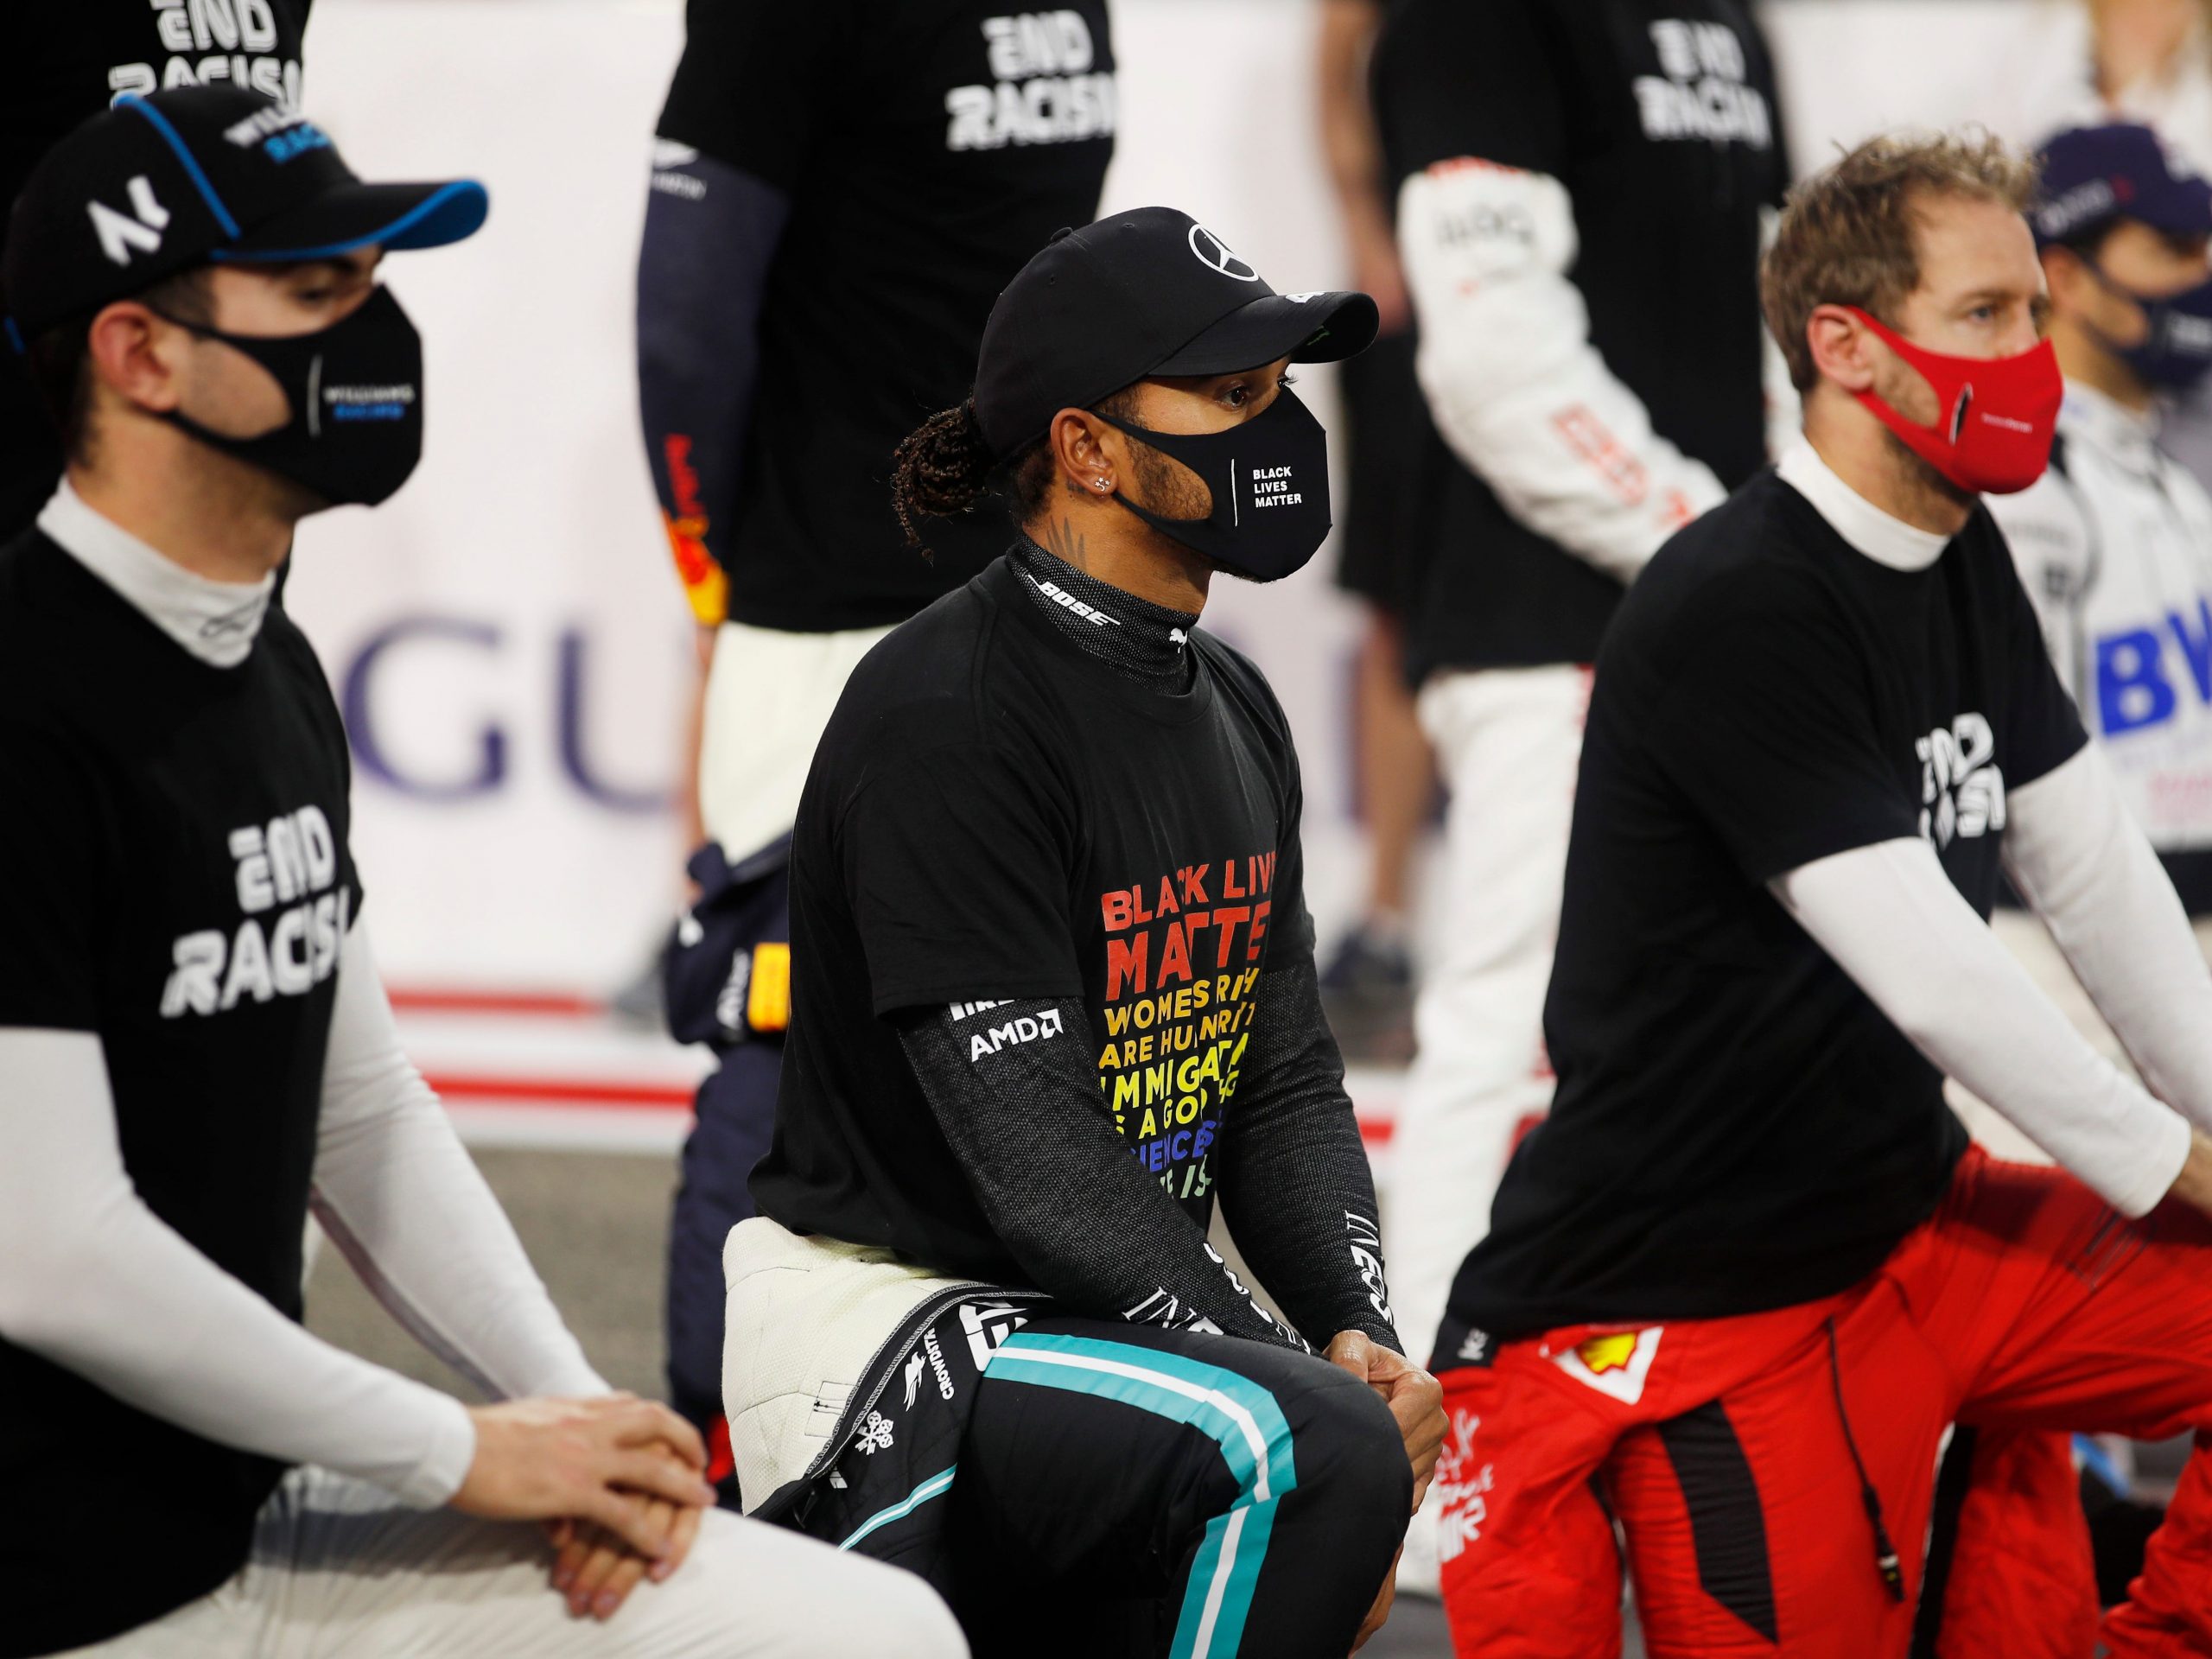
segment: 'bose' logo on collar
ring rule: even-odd
[[[1121,626],[1119,620],[1078,599],[1049,581],[1039,581],[1032,576],[1033,583],[1046,598],[1097,627]]]
[[[1209,268],[1240,282],[1255,282],[1259,280],[1257,272],[1251,265],[1235,254],[1216,233],[1201,225],[1193,225],[1188,234],[1188,242],[1194,255]]]
[[[149,180],[142,175],[130,179],[127,188],[134,216],[127,216],[95,200],[87,203],[88,213],[105,257],[121,267],[130,264],[133,248],[152,254],[160,251],[162,232],[172,214],[156,199]]]

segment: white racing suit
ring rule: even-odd
[[[2042,621],[2056,667],[2121,781],[2132,810],[2163,858],[2212,854],[2212,500],[2191,475],[2155,447],[2153,423],[2084,385],[2069,382],[2050,471],[2025,493],[1988,499]],[[2193,913],[2205,908],[2183,892]]]

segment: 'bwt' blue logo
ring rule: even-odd
[[[2173,720],[2179,702],[2175,682],[2167,671],[2165,654],[2169,642],[2177,651],[2200,704],[2212,707],[2212,605],[2199,598],[2193,618],[2169,612],[2161,627],[2126,631],[2099,637],[2094,646],[2098,717],[2103,734],[2109,738]]]

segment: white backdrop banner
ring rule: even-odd
[[[322,652],[356,748],[356,842],[380,950],[394,982],[518,991],[604,992],[635,969],[672,910],[683,849],[671,807],[691,658],[689,618],[666,559],[638,434],[630,308],[652,130],[681,41],[677,0],[322,0],[309,33],[306,103],[370,177],[480,176],[494,203],[485,232],[457,249],[394,259],[389,279],[427,335],[429,448],[416,479],[387,507],[334,512],[303,529],[288,601]],[[1106,209],[1168,201],[1205,219],[1284,289],[1336,285],[1347,276],[1312,114],[1313,0],[1117,0],[1122,129]],[[1897,118],[1947,121],[1977,113],[1957,67],[1990,61],[1993,35],[2012,42],[2042,0],[1779,0],[1769,8],[1800,165],[1818,165],[1834,143]],[[1330,587],[1328,554],[1300,576],[1266,589],[1221,583],[1208,623],[1259,658],[1292,715],[1306,764],[1310,897],[1325,933],[1350,918],[1361,890],[1361,841],[1350,809],[1348,688],[1357,613]],[[1336,405],[1329,375],[1314,372],[1312,399],[1325,421]]]

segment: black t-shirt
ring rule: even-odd
[[[1592,340],[1610,371],[1645,404],[1656,430],[1734,487],[1764,461],[1761,317],[1758,290],[1761,208],[1779,203],[1788,181],[1769,54],[1742,0],[1400,0],[1377,42],[1373,96],[1393,185],[1440,162],[1471,156],[1558,178],[1572,199],[1580,255],[1569,276],[1587,302]],[[1408,650],[1414,671],[1591,661],[1622,589],[1619,582],[1522,525],[1471,471],[1455,466],[1435,524],[1439,544],[1420,595],[1408,607]],[[1718,139],[1699,110],[1726,115]]]
[[[1112,149],[1116,85],[1104,0],[1074,0],[1055,10],[1021,13],[990,0],[690,0],[688,41],[659,126],[660,135],[748,173],[789,194],[793,210],[770,274],[760,328],[760,365],[728,575],[729,617],[754,626],[802,632],[885,626],[902,620],[976,574],[1007,544],[1002,513],[931,523],[929,559],[906,543],[889,504],[892,451],[927,417],[969,396],[984,323],[999,291],[1058,228],[1091,221]]]
[[[19,6],[10,30],[7,92],[0,98],[0,251],[7,245],[7,213],[38,161],[60,138],[123,94],[143,94],[175,85],[238,83],[296,104],[301,83],[302,41],[312,0],[224,0],[222,4],[158,6],[143,0],[60,0]],[[28,528],[60,478],[61,460],[54,430],[17,354],[0,343],[0,542]]]
[[[52,541],[34,530],[0,549],[0,1026],[92,1032],[105,1055],[124,1162],[139,1197],[194,1248],[292,1319],[302,1314],[302,1243],[340,943],[361,900],[347,843],[349,761],[340,717],[312,649],[282,610],[271,606],[247,660],[226,670],[195,659]],[[65,1369],[0,1339],[0,1559],[10,1566],[11,1606],[0,1622],[0,1656],[73,1648],[146,1622],[208,1591],[243,1564],[255,1513],[282,1473],[276,1463],[218,1446],[129,1407]]]
[[[1311,953],[1312,931],[1302,899],[1299,768],[1286,720],[1264,679],[1248,660],[1196,630],[1190,689],[1174,693],[1134,681],[1058,635],[1002,560],[891,634],[857,668],[822,740],[798,810],[792,853],[792,1008],[772,1149],[751,1183],[761,1211],[794,1230],[892,1249],[932,1269],[1021,1286],[1023,1272],[995,1236],[930,1110],[887,1015],[926,1005],[963,1005],[960,1028],[987,1046],[1037,1037],[993,1020],[990,1002],[1020,998],[1081,998],[1090,1007],[1100,1102],[1135,1156],[1203,1229],[1212,1213],[1211,1145],[1233,1095],[1263,970],[1274,950]]]
[[[2005,795],[2061,765],[2085,742],[2001,536],[1983,508],[1926,571],[1889,569],[1849,547],[1798,492],[1768,472],[1669,542],[1629,592],[1599,658],[1582,759],[1545,1033],[1560,1081],[1551,1116],[1524,1141],[1497,1195],[1491,1233],[1462,1267],[1451,1302],[1455,1320],[1505,1336],[1587,1321],[1720,1316],[1805,1302],[1857,1283],[1932,1211],[1967,1137],[1942,1100],[1941,1076],[1786,912],[1764,883],[1823,856],[1916,834],[1931,841],[1957,890],[1986,918],[1998,885]]]

